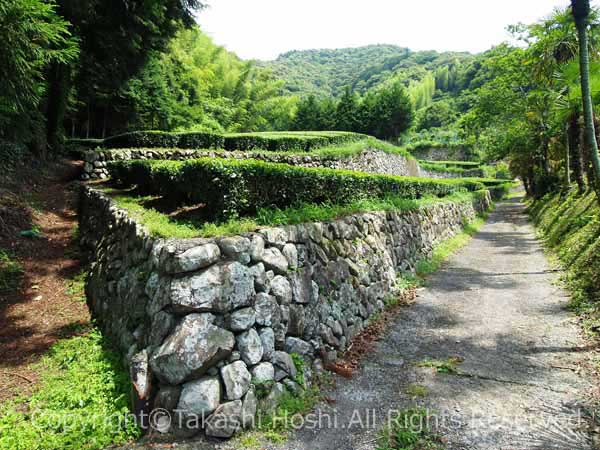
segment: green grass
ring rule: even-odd
[[[438,437],[432,434],[429,425],[429,415],[428,411],[420,408],[412,408],[399,412],[397,417],[387,426],[381,431],[378,441],[377,450],[442,450],[441,442]]]
[[[564,270],[562,280],[571,293],[570,307],[583,318],[583,327],[589,335],[597,335],[600,331],[600,211],[595,194],[591,192],[584,195],[579,195],[574,191],[567,194],[563,193],[550,194],[539,200],[530,203],[529,211],[546,248],[554,256]]]
[[[434,368],[439,373],[452,374],[458,372],[458,366],[463,362],[463,358],[456,356],[451,356],[444,360],[426,359],[416,364],[418,368],[419,367],[423,367]]]
[[[40,383],[29,399],[23,398],[0,405],[0,450],[89,450],[102,449],[112,444],[121,444],[138,437],[140,433],[129,414],[129,377],[127,371],[122,367],[119,355],[112,351],[99,332],[93,331],[88,334],[61,341],[53,346],[36,368],[40,374]]]
[[[259,209],[256,217],[233,220],[223,223],[198,223],[187,220],[178,220],[154,209],[145,207],[145,203],[156,199],[156,197],[138,197],[123,194],[111,189],[103,190],[113,198],[118,206],[126,210],[154,236],[161,237],[187,238],[198,237],[211,237],[225,235],[234,235],[253,231],[261,227],[327,221],[356,213],[379,211],[403,211],[414,210],[437,203],[448,202],[471,202],[477,193],[456,193],[443,198],[429,197],[417,200],[409,200],[399,197],[389,197],[384,199],[360,200],[347,205],[323,205],[307,204],[296,207],[281,209]]]
[[[429,392],[428,388],[424,386],[416,384],[412,384],[407,387],[407,392],[411,397],[416,398],[422,398],[427,396]]]
[[[86,272],[82,270],[67,280],[67,284],[66,293],[74,300],[80,302],[86,302],[85,290]]]
[[[11,252],[0,247],[0,293],[7,293],[15,291],[18,287],[22,278],[24,271],[22,266],[14,257]]]
[[[487,214],[483,214],[471,222],[464,224],[463,231],[451,238],[446,240],[435,247],[431,258],[418,261],[416,265],[417,274],[422,277],[437,271],[448,258],[458,250],[468,243],[472,236],[476,234],[485,222]]]

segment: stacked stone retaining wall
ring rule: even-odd
[[[217,157],[239,159],[252,159],[270,162],[285,163],[298,166],[317,168],[321,167],[359,171],[371,173],[405,176],[419,176],[419,167],[417,161],[405,157],[399,154],[388,153],[380,150],[374,150],[368,149],[354,156],[339,157],[312,155],[285,155],[266,152],[216,152],[208,150],[156,149],[129,149],[125,150],[96,150],[85,152],[85,158],[84,171],[82,176],[83,180],[108,178],[107,164],[109,161],[139,159],[159,159],[182,160],[204,157]]]
[[[328,222],[266,228],[244,235],[205,239],[156,239],[98,190],[83,185],[81,192],[80,228],[82,244],[92,261],[86,289],[90,309],[104,332],[116,342],[130,368],[137,406],[146,409],[160,409],[188,417],[199,417],[202,431],[212,437],[229,437],[241,428],[250,426],[257,409],[273,409],[283,392],[300,392],[310,382],[312,374],[336,359],[376,313],[384,309],[385,300],[396,293],[398,276],[413,269],[419,260],[430,256],[435,245],[461,231],[464,223],[489,207],[489,197],[463,202],[442,202],[411,211],[363,213]],[[183,429],[172,420],[170,431],[194,434],[200,429]],[[297,363],[300,356],[305,364]]]

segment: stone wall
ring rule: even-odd
[[[463,146],[458,146],[456,147],[434,147],[420,148],[415,150],[411,150],[411,154],[418,160],[436,161],[470,161],[469,154]]]
[[[244,426],[250,426],[257,407],[268,410],[285,391],[297,392],[302,389],[301,379],[310,380],[311,374],[336,358],[368,323],[371,316],[383,309],[385,300],[396,292],[398,275],[414,269],[416,261],[430,256],[434,245],[460,232],[463,223],[489,207],[489,196],[466,202],[434,204],[415,211],[362,213],[325,223],[314,223],[267,228],[243,235],[208,239],[158,239],[149,236],[144,229],[101,193],[84,185],[81,194],[80,228],[82,245],[89,253],[92,262],[86,288],[90,309],[105,333],[117,343],[129,365],[138,408],[162,408],[187,417],[193,415],[204,417],[202,428],[208,436],[228,437]],[[297,354],[304,358],[304,377],[298,375]],[[171,432],[188,432],[177,427],[172,423]]]
[[[162,159],[181,160],[205,157],[219,157],[241,159],[254,159],[272,162],[285,163],[298,166],[311,167],[322,167],[360,171],[372,173],[406,176],[419,176],[419,170],[418,163],[401,155],[388,153],[378,150],[365,150],[356,156],[339,157],[312,155],[285,155],[266,152],[218,152],[206,150],[154,149],[129,149],[125,150],[99,150],[89,151],[85,153],[83,180],[108,178],[107,162],[114,160],[145,159]]]
[[[447,171],[447,172],[427,170],[419,166],[419,177],[431,178],[436,179],[462,178],[469,177],[484,177],[484,172],[480,169],[466,170],[459,172]]]

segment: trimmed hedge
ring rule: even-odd
[[[104,140],[104,147],[109,148],[201,148],[205,149],[214,148],[224,148],[224,137],[219,134],[205,132],[173,133],[157,131],[138,131],[126,133],[108,138]]]
[[[175,202],[202,203],[208,216],[214,219],[223,219],[254,214],[258,208],[265,207],[285,208],[305,203],[320,204],[347,204],[356,200],[370,198],[384,198],[388,196],[398,196],[409,199],[416,199],[426,196],[444,197],[455,192],[467,190],[474,191],[484,189],[483,183],[467,180],[433,180],[420,178],[377,175],[340,170],[307,168],[250,160],[237,160],[202,158],[185,162],[140,160],[109,163],[109,170],[113,179],[125,186],[137,186],[140,193],[165,195]]]
[[[103,141],[104,147],[113,149],[120,148],[176,148],[191,149],[195,148],[210,149],[225,149],[231,151],[237,150],[242,151],[258,150],[273,151],[310,151],[315,149],[332,145],[339,145],[358,141],[367,138],[368,136],[356,133],[342,132],[297,132],[265,133],[242,133],[222,135],[214,133],[195,132],[183,133],[173,133],[157,131],[138,131],[123,134],[108,138]]]
[[[311,133],[301,132],[299,133],[242,133],[225,135],[225,149],[231,151],[239,150],[244,151],[256,150],[277,151],[310,151],[315,149],[332,145],[339,145],[357,141],[368,137],[362,134],[341,132],[334,133],[330,132],[316,133]]]

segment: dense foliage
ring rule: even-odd
[[[250,151],[255,150],[278,151],[294,151],[298,152],[311,151],[330,146],[334,146],[368,140],[368,137],[357,133],[328,131],[318,132],[280,132],[238,133],[222,134],[206,132],[185,132],[175,133],[159,131],[139,131],[135,132],[125,133],[95,142],[100,146],[111,149],[140,148],[171,148],[194,149],[223,149],[231,151]]]
[[[395,140],[410,127],[413,121],[413,106],[407,90],[399,83],[395,83],[389,86],[382,87],[375,91],[370,91],[362,98],[347,86],[339,100],[326,99],[318,99],[314,96],[310,96],[298,103],[298,110],[293,122],[293,128],[297,130],[342,130],[368,134],[382,139]]]
[[[495,185],[495,180],[432,180],[420,178],[398,177],[329,169],[314,169],[250,160],[241,161],[209,158],[203,158],[186,162],[141,160],[112,162],[109,166],[112,179],[124,186],[137,186],[140,193],[164,195],[174,201],[183,201],[194,204],[203,203],[207,220],[224,219],[255,214],[258,208],[265,207],[283,208],[306,203],[314,204],[327,203],[342,205],[361,199],[395,196],[410,199],[432,196],[442,197],[466,189],[472,191],[483,189],[485,184]]]
[[[180,31],[164,52],[153,52],[140,74],[131,79],[114,97],[117,131],[133,129],[190,130],[229,132],[281,130],[288,129],[297,99],[279,94],[283,83],[273,77],[268,69],[257,67],[252,61],[242,61],[234,54],[215,44],[196,27],[191,29]],[[99,134],[97,127],[95,133]]]
[[[430,74],[440,74],[436,77],[447,86],[454,88],[463,82],[458,75],[459,69],[474,58],[467,53],[440,53],[433,51],[413,52],[409,49],[391,45],[371,45],[363,47],[329,50],[325,49],[317,50],[293,51],[283,54],[277,60],[263,64],[272,69],[277,76],[285,80],[285,88],[288,92],[305,96],[312,94],[318,97],[341,96],[348,85],[361,94],[383,83],[400,80],[408,84],[412,81],[420,81]]]
[[[120,88],[143,67],[151,51],[164,49],[171,37],[182,27],[192,25],[194,12],[203,5],[196,0],[152,0],[114,1],[109,4],[98,0],[6,0],[0,7],[0,52],[2,93],[0,115],[0,136],[8,140],[23,141],[37,148],[43,154],[46,149],[46,138],[50,148],[58,148],[67,114],[73,129],[81,123],[89,124],[97,117],[103,117],[101,128],[111,127],[109,111]]]

